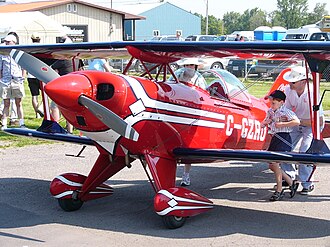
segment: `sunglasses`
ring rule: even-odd
[[[305,81],[306,80],[301,80],[294,82],[289,82],[294,85],[294,84]]]

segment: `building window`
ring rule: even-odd
[[[67,12],[77,12],[77,4],[67,4]]]
[[[153,36],[160,36],[160,31],[158,30],[153,30]]]

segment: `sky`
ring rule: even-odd
[[[164,0],[192,13],[198,13],[206,16],[206,4],[208,1],[208,14],[216,17],[217,18],[222,18],[225,13],[233,11],[241,13],[248,9],[252,9],[257,7],[262,10],[269,12],[277,9],[277,0]],[[114,9],[116,9],[115,6],[119,4],[146,3],[154,3],[159,2],[156,0],[84,0],[93,3],[106,4],[109,8],[111,3]],[[308,0],[309,12],[311,12],[317,3],[327,3],[326,9],[330,15],[330,0]],[[19,3],[24,2],[45,1],[43,0],[6,0],[9,1],[13,1]]]
[[[257,7],[262,10],[269,12],[277,9],[277,0],[208,0],[208,11],[209,15],[212,15],[218,18],[222,18],[225,13],[233,11],[241,13],[248,9],[252,9]],[[186,10],[190,11],[193,13],[197,12],[205,16],[206,14],[206,4],[207,0],[167,0],[171,3]],[[316,4],[317,3],[327,3],[326,9],[330,14],[330,0],[308,0],[309,11],[312,11]]]

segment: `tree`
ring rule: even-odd
[[[231,11],[233,12],[228,12],[224,14],[223,18],[224,28],[224,32],[227,34],[229,34],[237,30],[243,30],[242,25],[241,27],[240,16],[241,16],[240,13]]]
[[[211,35],[220,35],[224,33],[223,26],[223,22],[221,19],[217,19],[215,16],[211,15],[209,15],[208,20],[209,21],[208,26],[208,34]],[[193,14],[201,18],[201,30],[202,30],[201,34],[205,34],[206,22],[206,17],[204,17],[201,15],[197,13]]]
[[[320,4],[322,3],[317,3],[314,8],[314,10],[310,13],[308,15],[307,20],[307,24],[310,24],[315,23],[321,20],[323,16],[327,15],[329,13],[325,10],[326,6],[326,3]]]
[[[287,29],[292,28],[297,28],[301,26],[306,23],[308,12],[307,14],[308,6],[308,0],[277,0],[278,13],[284,24]]]
[[[250,10],[249,9],[244,12],[240,19],[241,19],[242,25],[243,30],[249,30],[251,31],[255,29],[260,26],[268,25],[266,17],[267,16],[266,12],[259,9],[260,8],[255,8]]]
[[[285,26],[285,24],[281,17],[281,16],[279,11],[276,10],[271,12],[268,15],[269,22],[269,26],[273,27],[276,26]]]

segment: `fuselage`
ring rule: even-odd
[[[245,93],[245,96],[225,99],[211,96],[207,90],[188,84],[173,81],[163,82],[155,82],[145,78],[136,77],[93,71],[82,71],[63,76],[47,84],[46,91],[50,97],[59,107],[65,118],[75,127],[94,140],[101,143],[110,143],[111,153],[116,153],[120,155],[123,151],[118,147],[122,145],[132,154],[140,154],[147,151],[151,151],[166,155],[171,154],[171,150],[178,147],[219,149],[223,148],[264,149],[267,137],[267,128],[261,128],[260,123],[265,117],[267,106],[263,101]],[[140,134],[137,142],[124,138],[113,131],[93,115],[83,106],[78,103],[78,99],[81,94],[91,98],[109,109],[132,126]]]

